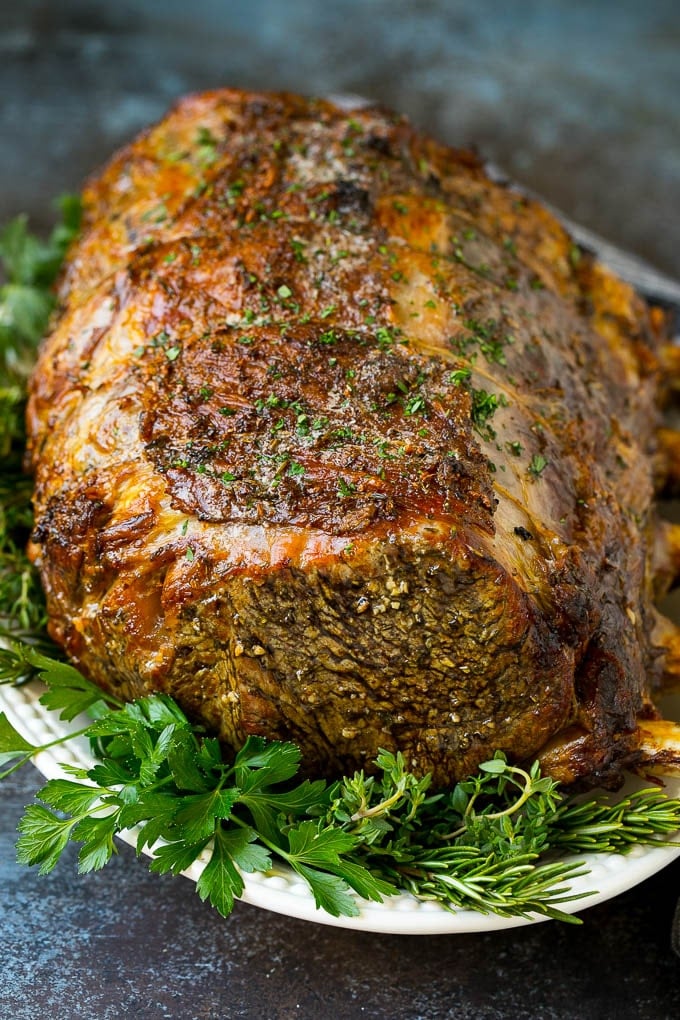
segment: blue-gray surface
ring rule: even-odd
[[[257,88],[284,88],[316,94],[348,90],[380,99],[452,143],[473,142],[513,174],[585,224],[680,276],[680,4],[675,0],[513,0],[451,0],[373,0],[327,3],[299,0],[193,0],[108,3],[36,0],[1,0],[0,9],[5,26],[0,36],[0,133],[4,140],[3,177],[14,182],[0,193],[0,216],[16,207],[44,209],[47,194],[73,185],[130,133],[161,114],[175,96],[188,90],[223,84]]]
[[[668,891],[679,888],[680,864],[673,866],[638,889],[584,914],[583,928],[552,923],[514,931],[465,936],[405,937],[359,934],[288,919],[240,904],[226,922],[199,900],[188,880],[151,875],[128,847],[100,874],[78,879],[72,852],[53,875],[42,878],[13,864],[14,825],[40,779],[32,769],[20,774],[2,794],[2,823],[0,827],[0,1017],[7,1020],[112,1020],[130,1016],[139,1020],[245,1018],[256,1020],[363,1020],[430,1020],[447,1017],[466,1020],[676,1020],[680,1013],[680,963],[670,950],[669,939],[673,905]]]
[[[28,208],[39,224],[48,222],[51,195],[72,188],[133,131],[159,115],[183,91],[215,85],[294,89],[310,93],[353,92],[379,98],[451,142],[476,142],[484,153],[592,228],[680,276],[680,8],[676,0],[448,2],[389,0],[327,4],[290,0],[212,0],[97,3],[90,0],[0,0],[0,218]],[[582,929],[553,924],[489,935],[409,938],[354,934],[287,919],[240,905],[226,922],[199,901],[188,881],[153,877],[125,846],[108,870],[85,879],[76,878],[73,854],[44,880],[14,864],[15,825],[39,780],[30,768],[0,786],[0,1020],[100,1018],[318,1018],[472,1018],[476,1020],[675,1019],[680,1015],[680,965],[668,943],[673,905],[680,889],[680,862],[619,899],[586,912]]]

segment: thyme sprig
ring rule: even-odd
[[[528,770],[509,764],[502,752],[480,766],[478,773],[445,792],[432,792],[430,778],[410,774],[401,755],[382,750],[374,764],[375,774],[360,772],[332,783],[300,779],[300,751],[294,744],[251,737],[234,757],[226,756],[218,741],[190,723],[178,705],[166,695],[154,695],[126,704],[99,689],[59,657],[45,635],[45,605],[36,575],[23,550],[31,527],[30,484],[22,475],[24,379],[53,304],[50,287],[69,239],[77,227],[76,204],[65,204],[66,221],[46,245],[30,237],[22,218],[0,234],[0,256],[4,261],[8,283],[0,291],[0,449],[5,467],[0,483],[0,683],[18,684],[37,677],[47,684],[39,701],[66,722],[90,715],[75,733],[89,740],[95,764],[90,767],[63,767],[70,777],[48,780],[19,822],[18,859],[44,873],[53,870],[70,841],[80,844],[78,867],[81,874],[102,868],[116,852],[114,836],[133,828],[138,852],[152,851],[151,870],[177,875],[199,859],[205,863],[196,890],[226,916],[244,890],[244,872],[268,872],[277,858],[306,881],[318,906],[336,916],[359,914],[357,896],[378,902],[403,890],[451,909],[465,908],[506,917],[541,915],[579,923],[561,906],[586,894],[574,892],[569,883],[587,873],[584,861],[564,856],[588,851],[625,852],[636,844],[665,845],[663,839],[680,828],[680,801],[651,788],[617,802],[571,799],[535,764]],[[72,732],[36,748],[0,712],[0,779],[12,774],[42,751],[71,739]]]

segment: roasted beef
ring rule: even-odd
[[[369,765],[379,748],[401,749],[409,766],[443,784],[467,774],[499,747],[517,761],[539,756],[556,778],[607,782],[642,756],[639,722],[657,717],[652,698],[665,662],[652,602],[654,578],[669,567],[665,546],[652,565],[657,532],[652,504],[664,319],[572,241],[544,207],[489,179],[475,155],[443,146],[415,131],[404,119],[371,107],[348,114],[325,101],[223,90],[190,97],[116,156],[84,189],[85,223],[60,282],[58,313],[33,378],[28,418],[37,515],[32,550],[47,592],[51,633],[78,666],[104,688],[129,698],[163,690],[232,748],[252,733],[298,742],[308,773],[330,775]]]

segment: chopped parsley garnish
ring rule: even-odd
[[[531,459],[528,469],[529,474],[535,478],[538,478],[547,466],[549,462],[542,454],[534,454]]]
[[[458,369],[451,372],[448,377],[448,382],[457,387],[463,386],[468,383],[471,377],[472,373],[470,369],[465,368],[463,369]]]
[[[471,416],[474,428],[483,439],[490,441],[496,437],[496,432],[490,424],[490,420],[495,413],[499,406],[506,406],[507,402],[504,396],[490,393],[482,389],[475,389],[471,390],[472,398]]]
[[[305,243],[292,237],[289,242],[294,254],[296,261],[300,263],[306,263],[307,259],[304,253],[305,251]]]
[[[424,396],[418,394],[410,397],[404,402],[404,411],[405,415],[410,416],[425,412],[426,408],[426,401]]]
[[[379,348],[385,350],[389,350],[394,344],[398,342],[399,336],[398,330],[391,330],[386,327],[380,327],[376,330],[375,335]]]
[[[463,326],[473,335],[450,337],[450,344],[462,355],[467,355],[470,348],[476,345],[488,363],[495,363],[505,366],[507,362],[505,351],[505,347],[513,343],[513,339],[510,335],[500,333],[498,324],[495,320],[489,319],[485,323],[473,318],[463,320]]]
[[[342,497],[347,497],[356,492],[356,485],[340,477],[338,480],[338,494]]]
[[[209,129],[204,126],[200,126],[197,131],[196,136],[197,155],[199,163],[203,166],[210,166],[217,160],[217,150],[218,141]]]
[[[141,215],[140,219],[142,222],[163,223],[168,217],[168,211],[164,202],[160,202]]]

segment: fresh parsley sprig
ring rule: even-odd
[[[14,646],[4,651],[5,673],[21,673],[26,663],[38,669],[48,686],[39,701],[66,720],[93,708],[97,717],[77,733],[88,738],[100,760],[91,768],[68,769],[73,779],[50,779],[38,793],[39,803],[29,806],[19,824],[18,860],[39,867],[42,874],[52,870],[70,840],[82,843],[78,866],[81,873],[102,868],[115,851],[113,836],[136,826],[138,853],[154,846],[151,870],[161,873],[184,871],[207,851],[208,859],[196,889],[226,916],[244,890],[242,872],[271,870],[273,855],[287,864],[309,884],[318,906],[333,914],[357,915],[358,908],[350,890],[377,901],[397,890],[348,858],[360,838],[320,819],[328,795],[325,781],[296,780],[301,754],[296,745],[250,737],[232,761],[224,758],[219,742],[195,729],[172,699],[158,694],[125,705],[102,696],[102,692],[69,666],[30,650]],[[17,758],[7,775],[41,750],[30,746],[0,715],[0,760]]]

